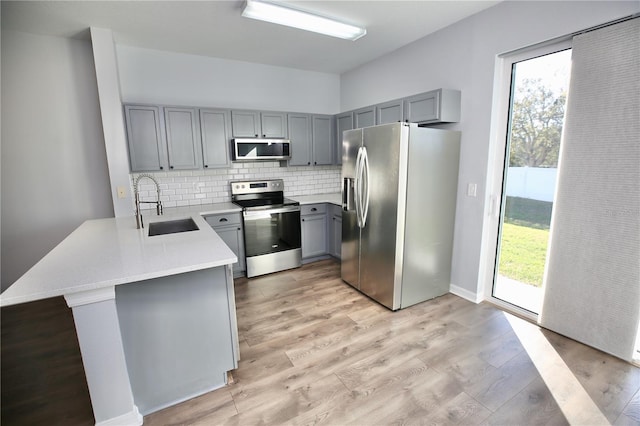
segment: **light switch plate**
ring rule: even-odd
[[[117,192],[118,198],[123,199],[121,198],[126,198],[126,188],[123,186],[118,186],[117,188]]]
[[[477,184],[473,183],[469,183],[467,189],[467,196],[474,197],[476,197],[477,189]]]

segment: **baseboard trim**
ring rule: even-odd
[[[450,293],[463,298],[476,304],[477,304],[483,301],[483,297],[475,293],[461,287],[451,284],[450,285]]]
[[[143,417],[140,413],[136,405],[133,405],[133,409],[129,412],[119,416],[104,421],[96,422],[96,426],[139,426],[143,424]]]

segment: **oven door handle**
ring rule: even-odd
[[[273,209],[260,210],[254,211],[244,211],[243,214],[245,220],[256,220],[260,219],[269,218],[273,214],[286,213],[297,212],[301,211],[300,206],[292,206],[288,207],[285,207]]]

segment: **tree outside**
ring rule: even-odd
[[[556,167],[557,164],[565,110],[566,92],[556,93],[544,85],[543,80],[539,79],[525,79],[517,87],[513,102],[511,124],[510,156],[509,165],[513,167]]]

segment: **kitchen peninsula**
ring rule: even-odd
[[[238,259],[200,214],[240,211],[234,204],[223,203],[210,209],[200,206],[197,214],[179,210],[163,216],[145,216],[145,228],[136,230],[135,217],[87,220],[1,295],[0,306],[6,306],[60,296],[64,297],[73,314],[96,423],[100,425],[142,424],[142,415],[225,385],[228,371],[236,368],[239,357],[234,295],[231,265]],[[152,236],[148,235],[150,223],[191,217],[199,230]]]

